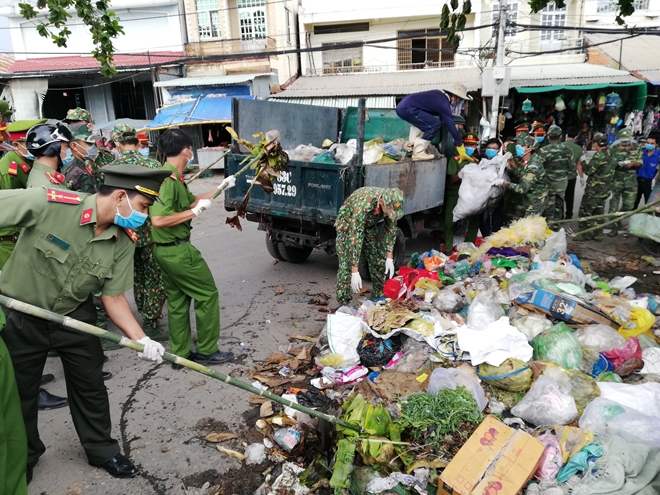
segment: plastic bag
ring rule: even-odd
[[[571,370],[566,372],[570,380],[571,386],[570,394],[575,400],[576,405],[578,409],[578,414],[582,414],[584,409],[592,400],[601,395],[601,392],[598,385],[595,380],[586,374],[579,371],[575,371]]]
[[[248,446],[244,452],[246,465],[260,464],[266,460],[265,447],[263,443],[255,443]]]
[[[558,232],[554,233],[548,237],[544,246],[539,255],[540,259],[543,261],[557,261],[562,256],[566,254],[567,246],[566,234],[564,228],[561,228]]]
[[[617,435],[632,443],[639,443],[660,449],[660,419],[644,414],[604,397],[598,397],[585,410],[579,421],[579,428],[591,431],[595,434],[607,436]]]
[[[520,331],[525,334],[529,341],[533,340],[537,336],[544,331],[552,327],[552,323],[545,317],[538,315],[530,315],[528,316],[524,316],[512,321],[512,325],[516,327]]]
[[[603,382],[622,383],[622,378],[618,375],[615,373],[611,371],[606,371],[597,376],[596,379],[597,382]]]
[[[433,306],[440,312],[457,313],[466,307],[467,304],[465,299],[462,295],[455,292],[450,288],[445,288],[439,292],[433,302]]]
[[[435,395],[442,389],[446,389],[455,390],[457,386],[463,386],[471,393],[478,405],[480,412],[486,407],[487,402],[483,388],[477,383],[467,374],[457,369],[436,368],[433,372],[430,378],[428,388],[428,394]]]
[[[534,359],[541,361],[550,361],[560,365],[566,369],[579,370],[582,359],[582,350],[579,342],[574,335],[571,329],[564,323],[560,322],[538,336],[531,341],[531,344],[534,349]]]
[[[490,325],[502,317],[504,314],[502,307],[498,304],[480,294],[473,299],[468,311],[467,323],[468,327],[473,330],[484,330]]]
[[[613,401],[647,415],[655,417],[660,420],[660,383],[645,383],[637,385],[633,385],[621,383],[614,383],[602,382],[598,384],[602,397]]]
[[[651,347],[642,350],[642,357],[644,361],[644,368],[639,372],[643,374],[648,374],[653,373],[660,374],[660,348],[656,347]]]
[[[456,222],[465,218],[482,213],[485,211],[493,197],[499,197],[503,192],[503,188],[492,186],[492,183],[497,179],[502,177],[508,161],[510,154],[498,155],[491,160],[482,159],[480,163],[471,163],[467,165],[459,172],[459,176],[462,180],[459,190],[459,196],[457,204],[453,211],[453,221]]]
[[[577,418],[578,412],[574,399],[570,394],[570,381],[568,386],[547,375],[547,369],[534,383],[529,391],[521,401],[510,410],[512,414],[536,426],[549,426],[564,425],[571,422]]]
[[[642,358],[642,349],[637,338],[635,337],[630,337],[626,342],[624,347],[619,349],[613,349],[608,352],[603,352],[603,355],[611,361],[615,368],[619,366],[628,359],[635,357]]]
[[[579,452],[584,447],[594,441],[594,436],[592,432],[569,426],[562,426],[555,428],[555,431],[560,440],[560,445],[562,453],[562,458],[564,465],[568,460],[568,459]]]
[[[608,351],[617,348],[621,348],[625,346],[625,339],[615,330],[609,326],[602,324],[595,324],[576,330],[574,334],[581,345],[594,349],[599,352]]]
[[[401,299],[406,297],[408,290],[405,281],[404,277],[400,276],[396,276],[386,281],[383,288],[383,293],[386,298],[393,299]]]
[[[343,360],[339,367],[348,367],[360,364],[360,358],[357,352],[357,348],[368,326],[361,320],[357,317],[341,313],[336,313],[327,317],[327,335],[330,352],[337,355],[341,356]]]
[[[458,328],[456,332],[460,349],[465,352],[469,352],[472,365],[475,366],[486,362],[494,366],[500,366],[506,359],[514,357],[526,362],[532,358],[533,350],[522,333],[510,325],[508,317],[504,316],[483,330],[472,330],[466,326]]]
[[[580,371],[587,374],[587,375],[594,376],[594,368],[601,358],[601,355],[595,350],[589,347],[582,347],[582,352],[583,358],[580,367]]]
[[[644,365],[644,361],[640,358],[635,357],[627,360],[622,363],[622,364],[615,368],[614,373],[622,377],[627,377],[643,369]]]
[[[636,282],[638,278],[631,276],[626,276],[622,277],[618,276],[611,280],[608,284],[610,288],[620,291],[624,290]]]
[[[540,459],[536,474],[539,479],[546,480],[550,480],[555,479],[563,464],[562,452],[559,439],[557,436],[550,434],[546,434],[538,436],[537,440],[543,443],[545,447],[545,449]]]
[[[493,366],[486,363],[480,365],[477,369],[477,373],[480,379],[496,387],[513,392],[528,390],[532,384],[533,373],[529,365],[518,359],[510,358],[503,362],[500,366]]]
[[[652,327],[655,322],[655,318],[653,314],[645,308],[633,307],[630,312],[631,317],[632,327],[620,328],[619,333],[625,338],[636,337],[648,331]]]
[[[369,338],[360,340],[357,350],[362,365],[370,368],[386,365],[399,350],[401,345],[397,346],[391,339],[379,339],[371,337]]]

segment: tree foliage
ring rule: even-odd
[[[19,3],[21,15],[28,20],[37,19],[36,28],[40,36],[50,38],[57,47],[66,47],[72,32],[67,26],[67,22],[74,17],[70,11],[74,10],[80,20],[90,31],[95,49],[91,52],[101,65],[101,74],[109,77],[117,72],[113,64],[114,47],[113,39],[124,32],[115,13],[110,10],[110,0],[37,0],[35,5],[28,3]],[[45,17],[39,16],[42,12],[46,13]]]

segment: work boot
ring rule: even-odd
[[[41,377],[40,384],[43,385],[51,382],[54,381],[55,378],[53,374],[43,374]]]
[[[105,462],[97,465],[90,462],[91,465],[105,469],[110,475],[116,478],[131,478],[135,476],[139,473],[139,470],[132,461],[121,454],[117,454],[117,455]]]
[[[195,363],[206,365],[212,365],[219,364],[230,361],[235,358],[232,352],[225,352],[217,351],[209,355],[207,355],[196,353],[192,359]]]
[[[143,330],[147,337],[154,341],[161,342],[168,341],[169,339],[168,333],[161,330],[158,326],[157,321],[150,320],[152,321],[144,321],[143,326]]]
[[[44,389],[40,389],[38,396],[38,410],[47,410],[59,408],[66,406],[68,403],[68,398],[56,396],[51,394]]]
[[[423,138],[419,138],[414,141],[412,160],[429,160],[435,158],[435,156],[425,152],[430,144],[430,141],[422,139]]]
[[[618,236],[618,230],[617,228],[613,228],[607,235],[609,236],[607,237],[614,237]]]
[[[102,371],[102,376],[104,381],[106,381],[112,378],[113,376],[112,372]]]

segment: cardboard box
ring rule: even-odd
[[[608,325],[617,330],[621,326],[606,315],[594,308],[586,305],[583,301],[572,296],[534,287],[534,289],[513,300],[515,304],[528,309],[540,311],[554,318],[568,323],[579,324],[603,324]]]
[[[492,416],[488,416],[479,426],[443,472],[440,478],[442,482],[438,490],[438,495],[516,495],[534,474],[545,447],[542,443],[526,433],[509,427]]]

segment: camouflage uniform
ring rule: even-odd
[[[610,204],[611,211],[633,211],[636,198],[638,186],[637,177],[637,168],[629,168],[624,162],[628,161],[638,163],[642,163],[642,148],[639,144],[632,142],[625,146],[618,140],[611,145],[610,150],[617,164],[612,183],[612,191],[613,195]],[[622,129],[619,134],[619,139],[632,139],[632,132],[628,129]],[[615,235],[621,227],[620,222],[613,226],[611,234]]]
[[[93,128],[93,123],[90,112],[88,110],[78,107],[68,111],[64,120],[62,121],[68,124],[72,131],[76,131],[82,127],[86,126],[90,132]]]
[[[509,175],[512,182],[507,183],[506,187],[508,191],[518,194],[522,197],[522,203],[516,204],[516,208],[513,216],[517,218],[533,215],[540,215],[544,212],[547,202],[547,188],[545,171],[542,163],[536,154],[534,154],[524,163],[521,157],[514,158],[517,167],[509,168]],[[528,147],[534,149],[536,145],[534,138],[530,135],[517,137],[517,143]]]
[[[336,243],[339,265],[336,284],[338,302],[342,305],[347,305],[352,301],[351,278],[352,268],[358,265],[362,251],[366,256],[373,284],[371,297],[383,297],[383,292],[386,253],[393,250],[396,238],[397,226],[397,219],[403,215],[403,193],[398,189],[387,189],[372,187],[363,187],[353,192],[346,200],[340,209],[335,224],[335,228],[337,232]],[[379,239],[378,223],[384,221],[384,237]],[[380,209],[379,200],[382,196],[386,205],[387,215]]]
[[[604,213],[604,206],[607,199],[611,192],[612,182],[614,177],[617,162],[610,149],[604,148],[594,154],[588,164],[583,159],[582,164],[583,172],[588,175],[588,179],[580,207],[579,214],[580,217],[600,215]],[[602,228],[580,236],[584,239],[602,240],[603,236]],[[584,220],[579,223],[579,230],[581,231],[595,226],[599,224],[599,220]],[[602,142],[605,144],[606,140]]]
[[[139,312],[143,319],[144,332],[158,329],[158,319],[162,318],[162,310],[167,297],[163,283],[161,271],[153,256],[153,242],[151,238],[152,222],[148,218],[144,225],[135,231],[138,235],[134,260],[134,297]],[[143,156],[138,151],[128,150],[123,152],[120,156],[112,165],[128,164],[137,165],[149,168],[158,169],[163,168],[159,162]],[[136,139],[137,134],[132,126],[121,124],[112,129],[112,139],[119,144],[128,139]]]
[[[559,220],[563,218],[564,202],[568,181],[569,175],[571,171],[571,165],[573,154],[570,148],[559,142],[552,141],[537,151],[536,154],[542,163],[546,174],[548,196],[547,203],[547,207],[543,215],[550,220],[554,219]],[[547,133],[550,138],[557,139],[561,136],[561,129],[557,126],[551,126]]]

